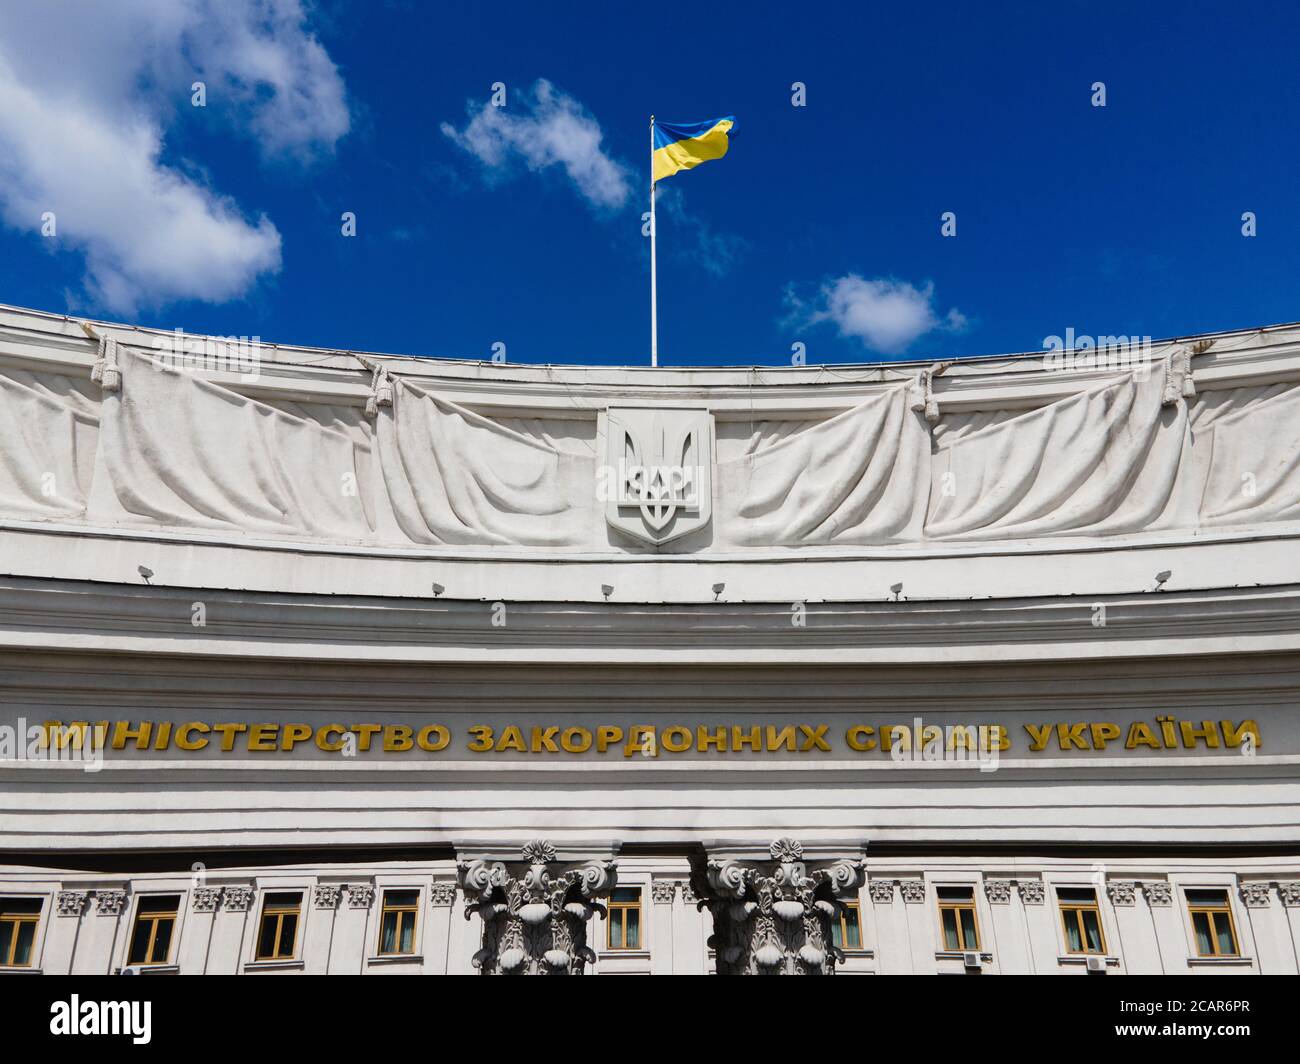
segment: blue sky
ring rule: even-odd
[[[739,122],[728,157],[663,182],[659,211],[661,364],[784,365],[800,341],[811,364],[1033,351],[1051,334],[1168,336],[1300,319],[1300,100],[1293,56],[1300,18],[1282,4],[708,4],[347,3],[288,0],[122,0],[114,6],[57,2],[20,19],[16,5],[0,13],[0,302],[172,328],[323,346],[485,359],[499,342],[515,362],[645,364],[648,350],[648,248],[640,228],[647,195],[648,114],[684,123],[733,113]],[[191,84],[204,78],[208,106],[191,107]],[[342,212],[356,213],[356,237],[340,234]],[[956,213],[957,236],[940,235],[943,212]],[[496,82],[506,85],[506,107],[488,105]],[[1257,215],[1257,236],[1241,235],[1245,211]],[[792,83],[806,85],[806,107],[792,106]],[[55,236],[40,233],[45,210],[58,220]],[[1096,81],[1105,82],[1106,107],[1091,105]]]

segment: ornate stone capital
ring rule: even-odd
[[[313,887],[313,904],[316,909],[337,909],[341,894],[341,886],[337,884],[318,884]]]
[[[925,884],[923,879],[908,879],[899,881],[899,887],[906,904],[918,904],[925,902]]]
[[[861,855],[805,861],[804,847],[796,840],[781,837],[769,845],[770,861],[750,860],[724,853],[712,854],[693,878],[696,891],[714,918],[714,933],[708,941],[716,953],[718,974],[834,974],[836,963],[843,960],[843,953],[832,941],[832,923],[843,912],[843,898],[854,896],[866,879]]]
[[[1167,907],[1172,905],[1172,890],[1169,881],[1155,880],[1153,881],[1146,881],[1142,884],[1149,906],[1154,907]]]
[[[657,904],[669,904],[673,902],[678,882],[671,880],[653,880],[651,884],[651,894],[653,902]]]
[[[887,879],[872,879],[869,883],[869,893],[873,902],[879,904],[888,904],[892,903],[894,893],[895,881]]]
[[[454,903],[456,892],[456,883],[448,881],[434,881],[431,886],[430,896],[431,904],[435,906],[449,907]]]
[[[251,904],[253,896],[253,889],[248,886],[224,886],[222,890],[222,905],[225,910],[235,912],[243,912],[248,910]]]
[[[366,909],[370,907],[373,901],[375,892],[372,884],[366,883],[362,884],[347,884],[345,888],[349,907],[356,909]]]
[[[1278,885],[1278,890],[1283,906],[1292,907],[1300,906],[1300,881],[1280,881]]]
[[[121,915],[127,900],[127,894],[125,890],[117,889],[95,891],[96,913],[100,916],[109,916],[116,917]]]
[[[213,887],[194,887],[191,894],[191,905],[194,912],[214,912],[217,908],[221,895],[221,889]]]
[[[1131,906],[1135,904],[1137,882],[1130,880],[1112,880],[1107,883],[1108,894],[1113,905],[1118,906]]]
[[[1023,904],[1030,904],[1039,905],[1044,903],[1045,897],[1045,887],[1042,880],[1017,880],[1017,887]]]
[[[987,898],[991,904],[1009,904],[1011,896],[1011,881],[1003,879],[986,879],[984,885]]]
[[[1239,887],[1239,894],[1244,904],[1250,908],[1267,908],[1271,902],[1271,893],[1268,881],[1251,881],[1241,883]]]
[[[56,910],[59,916],[82,916],[87,906],[90,894],[86,891],[59,891],[56,898]]]
[[[458,880],[467,897],[466,919],[477,915],[483,920],[483,945],[471,962],[482,974],[537,975],[582,975],[586,964],[595,964],[596,956],[586,943],[586,926],[593,914],[607,912],[595,899],[608,894],[618,881],[612,852],[607,857],[565,860],[551,841],[537,838],[520,848],[521,859],[500,859],[490,852],[458,859]]]

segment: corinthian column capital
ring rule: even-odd
[[[707,847],[707,857],[692,879],[702,907],[708,908],[715,922],[710,944],[716,952],[718,974],[832,974],[843,953],[833,942],[832,926],[843,912],[843,899],[853,897],[865,881],[862,845],[808,848],[792,838],[778,838],[765,848],[767,853],[748,844],[720,843]]]
[[[614,843],[576,849],[559,847],[546,839],[536,839],[516,848],[468,843],[457,846],[457,878],[466,896],[465,918],[479,917],[483,924],[483,947],[474,955],[473,964],[483,974],[583,974],[585,964],[595,964],[596,956],[586,943],[586,926],[593,914],[606,912],[596,899],[607,895],[617,883],[615,859],[620,844]]]

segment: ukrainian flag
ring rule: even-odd
[[[728,150],[728,135],[735,125],[734,115],[692,124],[678,124],[656,123],[654,127],[652,158],[652,180],[656,182],[683,170],[692,168],[706,161],[723,158]]]

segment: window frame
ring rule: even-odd
[[[1233,909],[1231,888],[1217,886],[1184,886],[1182,891],[1184,904],[1190,930],[1193,955],[1196,960],[1243,960],[1241,940],[1238,933]],[[1218,930],[1214,918],[1218,915],[1226,915],[1234,952],[1224,953],[1219,951]],[[1200,950],[1197,937],[1196,914],[1206,915],[1209,921],[1211,952],[1205,953]],[[1194,892],[1211,892],[1222,893],[1224,899],[1221,905],[1194,904],[1188,894]]]
[[[399,958],[415,958],[419,956],[420,913],[423,900],[423,892],[419,887],[402,885],[392,885],[378,888],[380,899],[375,957],[384,959]],[[397,913],[397,924],[393,942],[400,948],[391,951],[383,951],[383,946],[385,918],[390,911]],[[410,950],[400,950],[403,921],[402,917],[407,914],[411,915],[412,921]],[[412,893],[416,896],[412,904],[392,905],[388,902],[388,895],[398,893]]]
[[[841,902],[842,906],[832,924],[832,944],[834,937],[834,931],[837,926],[840,934],[841,943],[838,948],[847,953],[853,953],[865,951],[865,940],[863,914],[861,903],[858,898]],[[848,938],[846,922],[846,910],[851,910],[855,914],[858,934],[858,945],[854,946],[847,945]]]
[[[135,968],[171,966],[173,953],[177,946],[181,921],[181,914],[186,902],[186,892],[174,890],[155,890],[136,895],[133,905],[133,916],[125,942],[125,966]],[[146,950],[146,960],[134,960],[132,952],[138,927],[145,918],[152,924]],[[152,956],[157,937],[159,921],[170,920],[171,926],[165,957],[160,960],[147,959]],[[173,897],[176,901],[175,909],[154,913],[142,913],[141,907],[150,900]]]
[[[1055,891],[1057,905],[1060,916],[1065,955],[1074,957],[1107,956],[1106,932],[1098,893],[1095,887],[1060,885]],[[1087,949],[1087,937],[1081,914],[1089,910],[1095,914],[1100,941],[1100,950]],[[1077,930],[1082,948],[1078,950],[1071,949],[1066,914],[1067,909],[1075,913]],[[1069,891],[1092,891],[1092,902],[1070,901],[1062,899],[1060,895],[1062,890]]]
[[[983,952],[977,885],[969,883],[937,883],[932,885],[936,900],[941,951],[947,953]],[[954,913],[954,918],[959,944],[956,948],[949,946],[944,923],[944,912],[951,909]],[[961,910],[970,910],[975,936],[975,944],[965,943],[965,934],[960,917]],[[953,890],[970,891],[969,900],[943,900],[940,892]]]
[[[614,901],[612,892],[606,903],[605,930],[605,951],[622,954],[646,950],[646,916],[644,902],[644,884],[629,884],[614,889],[635,890],[637,894],[636,901]],[[637,910],[638,940],[636,945],[627,945],[627,922],[626,913],[630,910]],[[615,945],[612,941],[614,926],[613,914],[616,910],[622,913],[621,926],[623,945]]]
[[[274,963],[298,960],[298,952],[303,930],[305,902],[307,891],[301,888],[287,887],[267,887],[261,893],[253,945],[253,963]],[[271,955],[262,955],[261,950],[264,924],[268,915],[276,916],[275,953]],[[280,953],[284,915],[295,915],[294,935],[290,953],[286,955]],[[281,904],[268,910],[268,898],[278,894],[296,894],[298,900],[292,908]]]
[[[12,924],[14,928],[10,942],[9,956],[0,958],[0,969],[35,969],[39,950],[43,918],[46,910],[47,896],[42,894],[7,894],[0,897],[0,908],[6,902],[36,902],[38,907],[35,913],[0,914],[0,922]],[[16,952],[19,939],[19,929],[23,924],[34,924],[28,959],[25,963],[17,963],[12,958]]]

